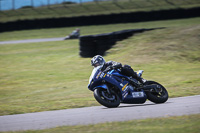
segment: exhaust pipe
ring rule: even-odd
[[[145,86],[137,88],[139,89],[143,89],[145,91],[150,91],[150,89],[154,89],[156,91],[158,87],[158,85],[147,85]]]

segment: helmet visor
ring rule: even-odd
[[[92,66],[96,67],[101,66],[99,65],[101,64],[97,63]]]

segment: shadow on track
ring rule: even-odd
[[[161,104],[149,103],[147,104],[136,104],[138,105],[134,104],[127,104],[123,106],[123,105],[116,108],[116,109],[119,108],[123,108],[132,107],[145,106],[159,105]],[[161,103],[164,104],[168,104],[173,102],[167,102],[165,103]],[[112,108],[108,108],[104,107],[106,108],[101,108],[104,109],[114,109]]]

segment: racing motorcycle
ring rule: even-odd
[[[95,99],[102,105],[106,107],[111,108],[118,107],[121,103],[136,104],[140,104],[145,103],[147,99],[155,103],[163,103],[167,101],[168,99],[168,93],[164,86],[154,81],[147,81],[146,79],[144,84],[140,84],[140,82],[134,78],[123,75],[120,73],[120,69],[113,69],[109,71],[105,72],[101,70],[101,66],[97,66],[99,67],[94,68],[90,77],[88,87],[89,90],[93,91]],[[140,70],[137,73],[141,78],[144,71]]]

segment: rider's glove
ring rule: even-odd
[[[122,64],[117,62],[112,65],[113,69],[118,69],[122,68]]]
[[[114,68],[111,66],[108,67],[102,72],[106,73]]]

